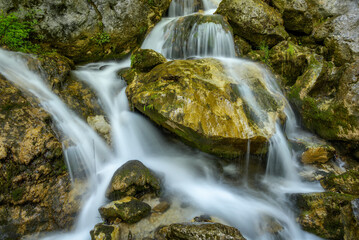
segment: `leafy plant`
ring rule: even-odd
[[[34,26],[38,23],[34,16],[35,13],[31,12],[25,16],[28,20],[23,20],[18,17],[18,13],[14,13],[6,14],[2,11],[0,14],[0,44],[5,45],[11,49],[16,51],[31,52],[36,51],[39,47],[38,45],[34,44],[30,41],[31,35],[34,31]]]
[[[268,64],[269,62],[269,47],[264,41],[260,44],[259,49],[264,52],[264,57],[263,55],[262,61],[263,63]]]
[[[92,38],[98,45],[103,46],[105,44],[110,42],[110,37],[108,33],[106,32],[100,32],[102,33],[98,33],[95,37]]]

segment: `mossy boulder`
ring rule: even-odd
[[[260,46],[263,42],[269,46],[273,46],[288,37],[288,34],[285,30],[283,24],[283,20],[280,13],[275,9],[271,7],[267,4],[260,0],[223,0],[215,13],[220,14],[227,18],[233,29],[234,34],[239,36],[251,42],[256,46]]]
[[[167,61],[165,57],[162,55],[151,49],[140,49],[138,50],[132,54],[131,59],[131,67],[140,71],[141,72],[147,72],[154,68],[154,67]]]
[[[116,240],[120,239],[120,233],[121,231],[119,226],[117,225],[111,225],[100,223],[98,224],[96,224],[93,230],[92,229],[90,233],[91,237],[91,240]]]
[[[323,188],[329,191],[340,193],[347,194],[355,195],[359,197],[359,172],[352,170],[350,170],[342,174],[338,175],[336,175],[332,174],[321,181],[321,186],[322,184]]]
[[[283,17],[284,23],[285,28],[289,31],[300,33],[309,34],[313,31],[313,18],[312,14],[308,10],[308,5],[306,0],[294,0],[290,1],[284,0],[272,0],[272,4],[279,10]]]
[[[173,239],[194,240],[192,239],[204,240],[209,239],[240,240],[246,240],[236,228],[235,228],[218,223],[176,223],[167,226],[163,226],[156,230],[155,238],[159,240]]]
[[[179,136],[184,142],[201,150],[224,157],[233,157],[246,153],[249,139],[251,144],[251,153],[258,154],[266,152],[268,140],[275,131],[275,124],[283,115],[284,103],[282,98],[268,89],[264,79],[266,72],[254,63],[245,61],[225,63],[214,59],[202,59],[198,60],[176,60],[159,65],[147,73],[138,73],[135,69],[129,70],[134,74],[128,74],[127,80],[129,85],[126,91],[130,104],[158,124]],[[231,77],[230,73],[240,74],[248,86],[252,90],[258,105],[263,111],[256,112],[249,103],[244,101],[241,96],[239,88],[240,82]]]
[[[329,192],[321,193],[300,194],[293,196],[300,210],[298,220],[304,230],[315,234],[326,239],[348,239],[352,240],[356,239],[359,234],[359,222],[356,220],[353,206],[355,210],[355,196]]]
[[[124,222],[132,224],[138,222],[143,218],[149,215],[151,211],[151,207],[146,203],[140,201],[132,197],[127,197],[120,200],[114,201],[98,209],[102,218],[108,222],[113,222],[117,219]]]
[[[116,171],[113,176],[106,192],[107,197],[112,200],[117,200],[123,197],[128,196],[140,197],[148,193],[158,194],[160,191],[160,181],[155,174],[138,160],[132,160],[127,162],[118,169]]]

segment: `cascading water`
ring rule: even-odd
[[[126,161],[137,158],[154,171],[163,173],[165,189],[190,202],[197,211],[182,217],[188,221],[201,211],[210,214],[239,229],[247,239],[317,239],[316,237],[302,231],[298,225],[284,194],[293,192],[318,191],[314,186],[301,183],[297,173],[294,156],[279,123],[275,124],[276,133],[270,140],[267,169],[260,190],[252,189],[246,182],[248,175],[245,176],[245,184],[232,186],[220,181],[213,158],[177,143],[169,143],[156,128],[142,116],[130,111],[125,93],[125,82],[116,75],[119,69],[129,66],[129,60],[118,63],[105,63],[91,64],[80,68],[74,73],[80,80],[85,82],[95,90],[112,126],[112,149],[84,122],[71,111],[66,106],[42,81],[40,76],[30,71],[20,55],[0,50],[0,72],[9,80],[37,97],[45,109],[53,116],[58,128],[72,143],[66,150],[70,167],[78,165],[85,169],[91,186],[73,231],[69,233],[61,233],[47,236],[46,239],[76,240],[89,239],[89,232],[100,219],[98,208],[106,203],[105,192],[113,172]],[[250,91],[244,75],[240,75],[231,68],[232,64],[241,65],[243,69],[254,68],[264,76],[264,85],[273,95],[286,102],[275,81],[263,68],[252,62],[231,58],[220,58],[229,73],[238,84],[240,94],[261,121],[263,108],[257,103],[256,96]],[[234,46],[227,54],[228,48],[207,53],[205,45],[210,44],[212,49],[217,43],[222,44],[222,40],[212,42],[211,31],[219,26],[211,25],[203,27],[195,23],[191,30],[187,46],[196,48],[180,57],[199,56],[234,57]],[[162,20],[147,38],[142,47],[154,49],[167,55],[164,46],[166,41],[157,41],[167,35],[171,35],[173,28],[165,26],[175,20],[174,17]],[[287,132],[294,136],[298,128],[289,105],[286,103],[287,123]],[[278,222],[284,228],[277,235],[266,232],[269,222]],[[246,156],[246,169],[251,161],[249,152]],[[195,38],[193,31],[200,31],[201,39]],[[171,16],[193,13],[191,12],[177,12]],[[209,6],[209,2],[204,2],[204,7]],[[178,0],[171,4],[178,4]]]

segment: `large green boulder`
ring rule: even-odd
[[[234,34],[239,36],[253,43],[257,46],[260,46],[263,42],[268,45],[272,46],[287,38],[288,34],[285,30],[283,24],[283,20],[280,13],[275,9],[271,7],[267,4],[260,0],[223,0],[215,13],[220,14],[227,18],[233,29]]]
[[[250,150],[254,155],[266,152],[268,140],[275,132],[276,121],[283,117],[284,102],[282,97],[268,88],[265,79],[267,73],[255,63],[244,61],[224,62],[214,59],[200,59],[198,60],[177,60],[158,65],[149,72],[141,72],[134,68],[124,75],[129,84],[126,91],[131,105],[158,124],[179,136],[185,143],[210,153],[225,157],[233,157],[246,153],[249,140],[250,142]],[[253,94],[259,111],[253,107],[253,102],[246,101],[241,97],[240,88],[244,82]],[[241,76],[241,81],[235,80],[235,76]]]

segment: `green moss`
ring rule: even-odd
[[[11,195],[14,201],[18,201],[22,199],[23,196],[25,191],[25,188],[21,187],[20,187],[18,188],[17,188],[11,192]]]

